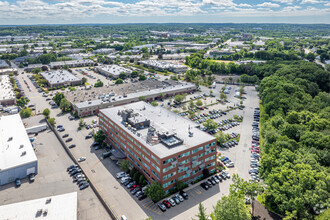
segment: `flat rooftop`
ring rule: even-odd
[[[0,102],[6,100],[11,100],[16,98],[11,82],[10,84],[10,77],[7,75],[0,75]]]
[[[140,63],[154,67],[165,69],[174,68],[187,68],[187,67],[182,65],[174,64],[168,62],[156,60],[142,60],[144,61],[139,61],[139,63]]]
[[[0,170],[4,170],[30,163],[31,162],[38,161],[26,131],[20,116],[19,114],[12,115],[4,116],[0,117]]]
[[[161,81],[157,80],[150,79],[142,81],[135,82],[116,85],[106,85],[106,82],[104,82],[105,86],[96,88],[94,87],[88,90],[83,89],[78,91],[72,92],[66,91],[65,95],[68,100],[73,103],[77,103],[82,102],[96,100],[101,95],[105,95],[110,93],[114,93],[118,96],[122,96],[126,93],[128,95],[132,93],[143,92],[155,89],[160,88],[178,85],[181,84],[176,81],[172,80]]]
[[[0,214],[1,212],[0,220],[15,220],[30,219],[28,220],[36,219],[59,220],[77,220],[77,192],[70,193],[47,197],[33,200],[25,201],[8,205],[0,206]]]
[[[97,70],[102,71],[106,73],[107,74],[111,75],[118,76],[122,73],[125,72],[123,73],[129,74],[133,71],[129,69],[118,65],[104,65],[102,66],[97,66],[96,69],[99,69]]]
[[[160,106],[154,107],[144,102],[138,102],[121,106],[100,110],[103,113],[113,121],[120,127],[128,133],[129,133],[137,140],[160,158],[164,158],[169,156],[189,149],[193,147],[210,141],[215,141],[214,137],[196,128],[199,125],[168,110]],[[174,144],[172,145],[181,144],[176,146],[170,147],[161,142],[154,144],[147,143],[148,128],[141,129],[134,132],[123,124],[121,115],[117,112],[125,110],[132,110],[136,118],[140,117],[150,120],[150,126],[154,128],[156,133],[174,135],[163,141],[169,145]],[[189,133],[189,129],[193,133],[192,137]],[[179,144],[181,140],[183,143]]]
[[[68,71],[66,70],[57,70],[53,71],[49,71],[40,73],[40,75],[44,77],[50,84],[64,83],[71,82],[79,81],[80,79],[78,78],[74,75]]]

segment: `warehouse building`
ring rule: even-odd
[[[140,97],[144,96],[146,101],[150,101],[163,97],[175,96],[175,95],[184,93],[188,93],[192,92],[196,90],[195,84],[187,83],[183,84],[175,85],[169,87],[165,87],[149,90],[133,93],[126,94],[125,96],[113,96],[110,94],[101,99],[101,98],[93,100],[76,103],[72,103],[74,111],[76,111],[79,117],[98,114],[100,109],[108,108],[114,106],[118,106],[140,101]]]
[[[216,171],[216,156],[217,152],[216,145],[216,139],[212,136],[198,129],[197,124],[170,111],[161,107],[154,107],[142,101],[139,102],[101,110],[99,115],[100,123],[100,128],[104,131],[108,144],[111,145],[116,152],[113,156],[122,155],[126,156],[130,163],[144,174],[147,180],[151,183],[155,181],[159,182],[167,192],[174,187],[176,182],[180,181],[188,184],[202,177],[204,173],[212,173]]]
[[[13,114],[15,115],[4,116],[0,117],[0,182],[0,186],[14,181],[18,178],[21,179],[27,176],[32,173],[37,174],[38,172],[38,161],[22,121],[19,114]]]
[[[55,69],[63,68],[63,67],[67,65],[68,67],[72,68],[76,67],[93,66],[95,65],[95,62],[91,60],[87,59],[82,59],[84,60],[75,60],[65,61],[51,62],[50,64],[50,68]]]
[[[59,195],[46,197],[38,199],[30,200],[11,204],[0,206],[0,211],[1,215],[0,219],[9,220],[16,220],[27,219],[32,220],[32,219],[55,220],[77,220],[77,192],[73,192],[71,193],[63,194]]]
[[[97,66],[96,69],[99,73],[109,77],[116,78],[118,78],[121,73],[125,73],[126,75],[130,75],[132,72],[132,70],[118,65],[105,65],[101,66]]]
[[[14,105],[16,102],[16,96],[14,90],[10,81],[10,77],[7,75],[0,75],[0,105],[4,106],[9,105]]]
[[[55,87],[67,86],[80,85],[82,82],[82,80],[78,78],[67,70],[57,70],[53,71],[49,71],[40,73],[41,76],[47,80],[48,86],[52,88]]]
[[[166,71],[170,71],[176,73],[183,73],[187,71],[188,69],[188,67],[187,66],[174,64],[163,61],[155,60],[142,60],[144,61],[139,61],[139,64],[142,64],[147,67],[150,67],[156,70]]]

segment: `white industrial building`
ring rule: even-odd
[[[144,61],[139,61],[139,64],[143,64],[145,66],[150,67],[157,70],[166,71],[164,70],[170,71],[176,73],[183,73],[187,71],[188,69],[188,67],[183,65],[174,64],[162,61],[156,60],[142,60]]]
[[[10,77],[7,75],[0,75],[0,105],[4,105],[2,106],[8,105],[12,105],[16,103],[16,96],[11,83],[10,81]]]
[[[51,67],[49,68],[55,69],[62,68],[67,65],[67,66],[71,68],[78,67],[90,66],[94,66],[95,62],[89,59],[83,59],[81,60],[75,60],[65,61],[51,62],[49,66]]]
[[[24,220],[22,219],[31,220],[35,219],[52,220],[77,220],[77,192],[73,192],[71,193],[63,194],[59,195],[46,197],[38,199],[30,200],[11,204],[0,206],[0,219],[3,220]]]
[[[41,76],[47,80],[49,87],[53,88],[54,87],[69,86],[76,85],[80,85],[82,82],[83,81],[68,71],[66,70],[56,70],[54,71],[49,71],[40,73]]]
[[[105,65],[101,66],[97,66],[96,68],[98,71],[98,72],[104,75],[109,76],[114,78],[118,78],[121,73],[125,73],[126,75],[130,75],[132,72],[132,70],[118,65]]]
[[[14,114],[0,117],[0,179],[0,186],[14,181],[18,178],[21,179],[27,176],[32,173],[37,174],[38,172],[38,161],[22,121],[19,114]]]

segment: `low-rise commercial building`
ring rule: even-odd
[[[94,49],[93,54],[109,54],[115,52],[115,49],[113,48],[103,48],[95,50]]]
[[[87,59],[83,59],[81,60],[73,60],[67,61],[51,62],[50,64],[50,68],[55,69],[62,68],[67,65],[67,66],[71,68],[76,67],[93,66],[95,65],[95,62],[91,60]]]
[[[203,173],[212,173],[216,171],[216,156],[217,152],[216,145],[216,139],[212,136],[196,128],[197,124],[170,111],[161,107],[154,107],[144,102],[139,102],[101,110],[99,115],[100,121],[100,127],[105,133],[107,142],[115,149],[125,155],[132,165],[142,172],[150,183],[156,181],[160,183],[167,192],[174,187],[176,182],[190,183],[193,181],[203,177]]]
[[[0,186],[14,181],[18,178],[21,179],[27,176],[32,173],[37,174],[38,172],[38,161],[22,121],[19,114],[14,114],[0,117],[0,179]]]
[[[6,75],[10,73],[12,73],[16,75],[18,72],[19,71],[15,68],[8,68],[4,69],[0,69],[0,75]]]
[[[6,205],[0,206],[1,219],[12,220],[28,219],[30,220],[34,219],[55,220],[77,220],[77,192],[73,192],[65,194],[57,195],[52,195],[48,197],[20,202]]]
[[[144,61],[139,61],[139,64],[142,64],[147,67],[150,67],[157,70],[166,71],[170,71],[176,73],[183,73],[187,71],[188,69],[188,67],[187,66],[174,64],[163,61],[155,60],[142,60]]]
[[[56,70],[54,71],[49,71],[40,73],[41,76],[47,80],[48,86],[52,88],[55,87],[67,86],[80,85],[82,82],[83,81],[68,71],[66,70]]]
[[[144,97],[146,101],[151,101],[159,98],[173,96],[184,93],[188,93],[192,92],[196,90],[195,84],[185,83],[186,84],[181,84],[168,87],[159,88],[150,90],[127,94],[124,96],[112,96],[112,93],[108,94],[102,98],[97,99],[89,101],[82,102],[76,103],[72,103],[74,111],[76,111],[79,117],[83,116],[94,115],[99,113],[100,109],[109,108],[109,107],[118,106],[140,101],[141,97]]]
[[[0,75],[0,105],[4,106],[9,105],[14,105],[16,102],[16,96],[11,83],[10,81],[10,77],[7,75]]]
[[[96,69],[99,73],[104,75],[107,76],[114,78],[118,78],[121,73],[125,73],[126,75],[130,75],[132,72],[132,70],[118,65],[104,65],[102,66],[97,66]]]

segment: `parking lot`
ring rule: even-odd
[[[14,183],[4,185],[0,187],[0,205],[8,204],[45,197],[53,195],[57,195],[76,191],[78,194],[78,219],[84,220],[87,219],[110,219],[108,214],[90,187],[80,191],[76,183],[73,183],[71,178],[66,171],[67,167],[73,163],[64,150],[55,136],[50,130],[47,130],[42,132],[37,136],[33,136],[35,139],[34,143],[36,148],[36,153],[38,160],[38,173],[35,177],[35,181],[31,184],[27,178],[21,180],[22,184],[19,188],[15,188]]]

